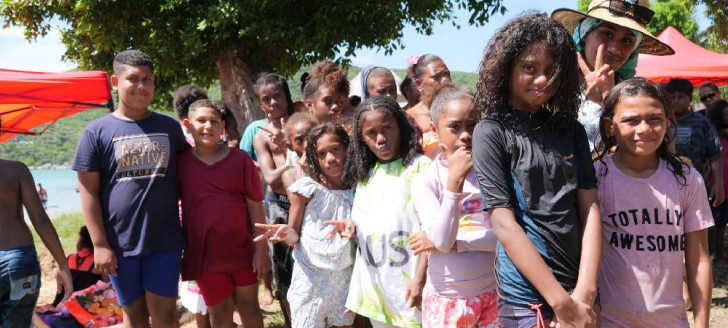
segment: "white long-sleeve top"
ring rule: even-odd
[[[437,249],[429,253],[426,287],[442,296],[449,297],[472,297],[495,289],[495,253],[497,239],[491,228],[488,214],[482,210],[482,201],[474,171],[469,173],[465,181],[462,193],[454,193],[446,190],[449,171],[445,160],[438,155],[433,164],[414,178],[412,187],[415,210],[424,230]],[[456,243],[458,250],[453,250]]]

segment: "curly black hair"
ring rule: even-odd
[[[596,159],[604,164],[604,157],[613,153],[617,143],[616,136],[609,134],[609,127],[612,123],[615,113],[616,107],[624,97],[645,96],[659,101],[663,108],[667,119],[667,132],[662,142],[656,151],[659,158],[665,160],[668,164],[668,169],[672,171],[674,176],[681,186],[686,186],[686,174],[690,170],[689,166],[680,159],[675,153],[670,150],[669,146],[675,136],[670,131],[677,127],[674,111],[671,102],[666,94],[657,85],[643,78],[634,78],[636,79],[625,80],[614,87],[608,94],[603,103],[603,112],[599,127],[599,132],[602,137],[595,147],[595,151],[597,155]],[[606,176],[608,170],[605,165],[601,176]]]
[[[349,136],[343,126],[330,122],[326,122],[313,127],[306,136],[306,148],[305,152],[306,160],[306,166],[305,170],[309,175],[313,179],[320,183],[324,183],[323,179],[324,179],[323,171],[318,162],[317,156],[316,145],[317,141],[325,134],[334,134],[339,138],[345,150],[348,149],[350,142]],[[346,159],[344,164],[347,162]]]
[[[364,142],[362,134],[363,116],[372,111],[380,111],[395,118],[400,131],[400,156],[404,166],[409,165],[416,155],[424,153],[420,141],[421,135],[413,120],[408,117],[395,100],[389,97],[381,96],[377,96],[368,99],[361,103],[357,108],[354,117],[354,129],[350,144],[347,150],[347,159],[345,167],[344,178],[348,184],[353,185],[367,179],[371,170],[379,159],[376,156]]]
[[[178,116],[180,120],[186,119],[188,115],[189,106],[194,102],[201,99],[208,99],[206,92],[201,88],[197,86],[193,85],[185,85],[180,87],[174,92],[173,97],[173,101],[172,105]]]
[[[505,113],[509,112],[510,79],[516,58],[532,44],[543,43],[550,53],[554,61],[550,74],[549,86],[554,88],[553,96],[542,106],[549,111],[571,118],[576,119],[578,110],[580,90],[576,48],[571,36],[562,25],[543,13],[527,12],[508,22],[498,30],[488,43],[479,70],[479,80],[476,86],[476,107],[484,116]]]
[[[259,92],[260,88],[268,84],[274,84],[278,86],[283,92],[285,96],[286,100],[287,110],[287,116],[291,115],[295,112],[295,108],[294,104],[292,100],[291,93],[287,82],[284,78],[279,75],[272,73],[260,73],[254,84],[253,89],[257,97],[259,98]]]

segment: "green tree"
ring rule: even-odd
[[[654,36],[663,31],[668,26],[672,26],[678,30],[688,39],[698,43],[698,24],[694,14],[696,4],[694,0],[659,0],[651,3],[651,8],[655,13],[654,17],[648,25],[647,28]]]
[[[663,31],[668,26],[672,26],[679,30],[686,38],[694,41],[698,41],[698,25],[694,15],[694,11],[696,4],[694,0],[658,0],[650,2],[650,8],[655,13],[651,21],[646,27],[654,36]],[[580,12],[587,12],[590,0],[577,0],[577,7]],[[712,0],[719,3],[722,0]]]
[[[327,58],[335,58],[344,65],[349,63],[336,56],[348,57],[364,46],[382,49],[388,53],[403,47],[401,39],[404,26],[413,25],[420,34],[431,34],[434,23],[452,20],[455,9],[465,9],[470,13],[469,24],[485,24],[493,14],[506,12],[501,0],[411,0],[389,1],[311,0],[127,0],[122,1],[90,0],[77,1],[63,0],[3,0],[0,14],[5,20],[5,26],[23,26],[28,40],[44,35],[51,27],[51,19],[58,19],[65,24],[61,29],[62,41],[67,48],[64,58],[77,63],[81,69],[110,69],[116,52],[131,48],[141,49],[155,59],[158,96],[155,106],[165,106],[174,87],[189,83],[207,86],[219,78],[222,98],[235,114],[241,127],[260,115],[252,89],[256,73],[273,71],[289,77],[300,67]]]
[[[700,35],[701,45],[713,51],[724,53],[728,52],[728,11],[725,0],[702,0],[700,1],[706,5],[705,16],[713,23]]]

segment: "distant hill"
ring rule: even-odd
[[[31,166],[41,166],[45,164],[60,165],[72,162],[79,139],[84,128],[89,122],[108,113],[105,109],[87,111],[58,121],[45,133],[40,136],[20,136],[0,144],[0,159],[17,160]],[[473,91],[477,80],[477,74],[464,72],[451,72],[452,78],[454,83],[465,85]],[[300,78],[303,73],[310,70],[310,68],[303,68],[288,80],[294,102],[302,99]],[[215,101],[221,99],[220,83],[216,83],[208,89],[208,96]],[[362,70],[358,67],[350,67],[348,71],[348,77],[350,80]],[[407,74],[404,69],[394,69],[401,78]],[[113,103],[118,104],[116,96]],[[162,110],[169,110],[168,107]]]

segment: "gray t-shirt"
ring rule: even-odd
[[[721,156],[722,148],[717,132],[705,116],[691,111],[688,115],[677,119],[678,128],[675,134],[675,147],[677,155],[686,157],[690,159],[696,169],[705,177],[707,169],[706,164],[707,161],[716,161]]]

